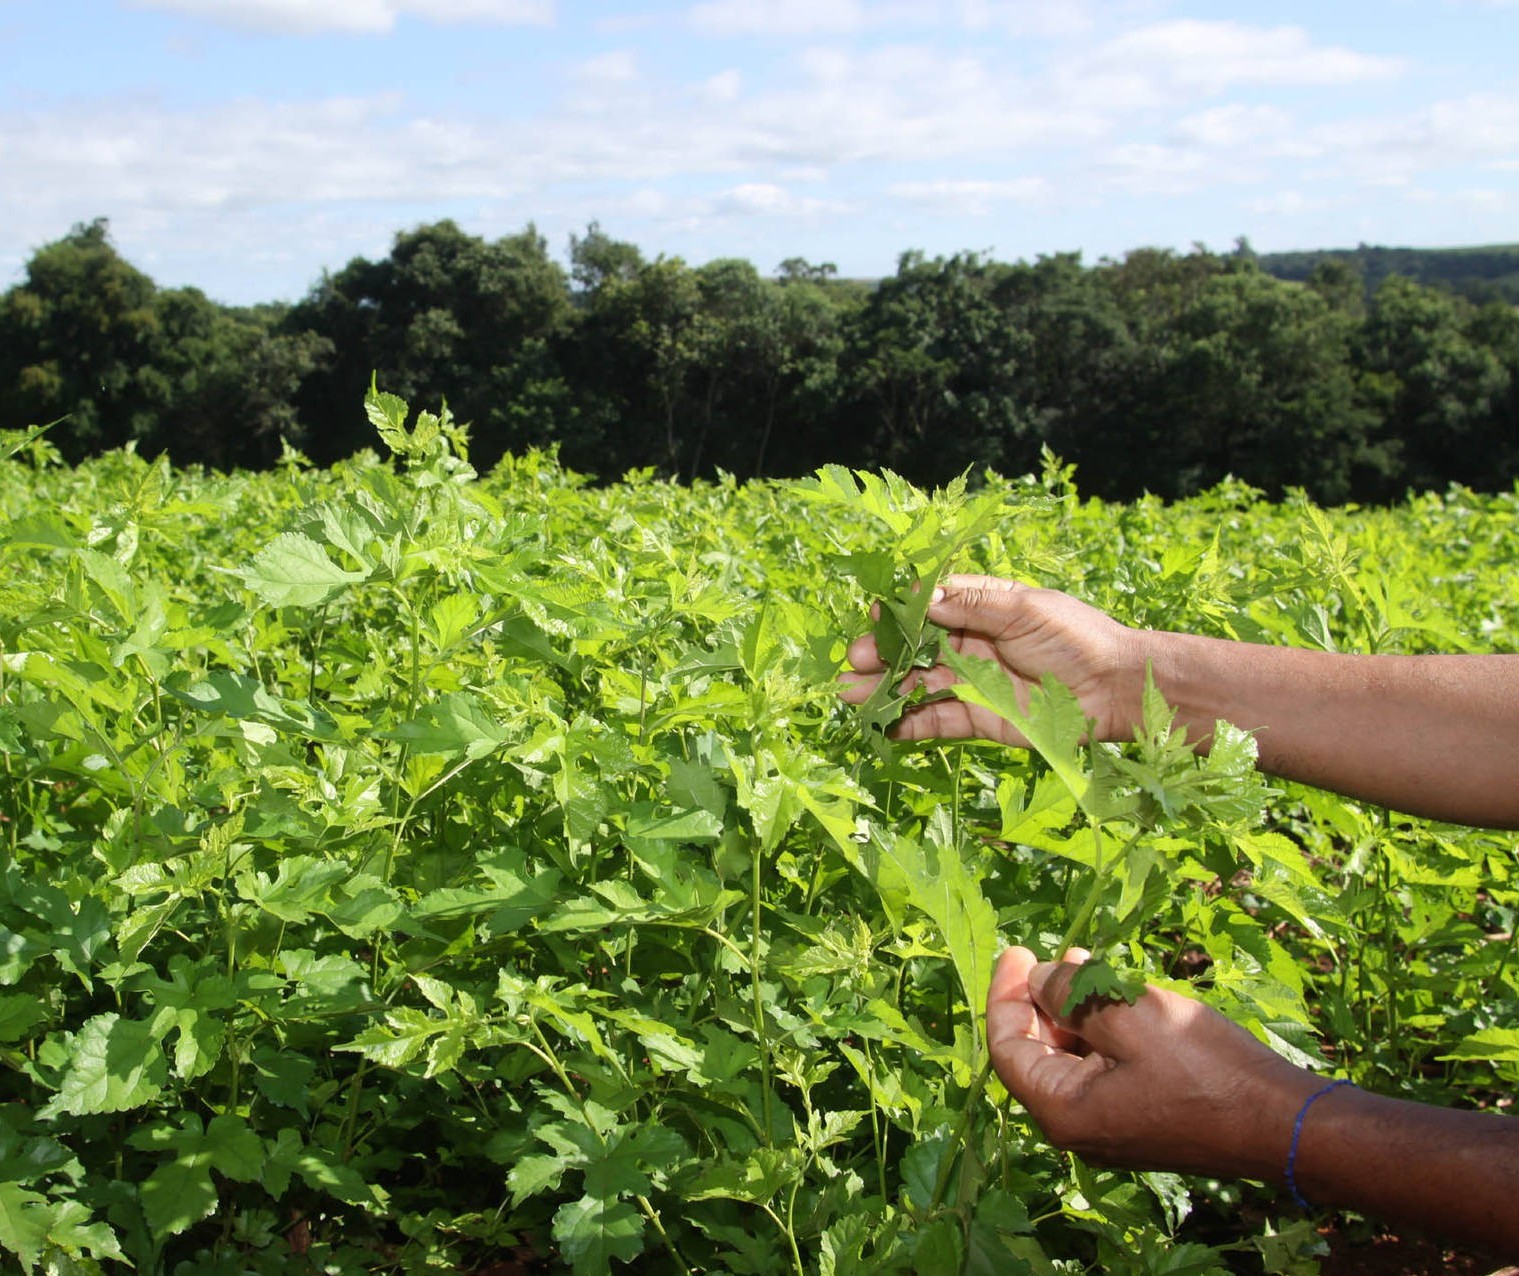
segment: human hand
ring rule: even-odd
[[[1070,595],[992,577],[962,575],[947,577],[927,611],[929,619],[950,631],[949,644],[962,654],[998,662],[1013,682],[1020,705],[1026,706],[1030,689],[1050,675],[1069,688],[1095,723],[1098,739],[1129,739],[1139,717],[1144,678],[1144,659],[1137,633]],[[989,710],[948,698],[908,707],[892,733],[896,739],[985,738],[1024,748],[1029,744],[1009,722]],[[866,634],[851,643],[840,695],[849,703],[862,704],[887,671],[872,635]],[[921,686],[932,692],[946,691],[959,679],[941,663],[928,670],[912,671],[902,689]]]
[[[1060,1014],[1079,964],[1089,955],[1073,948],[1060,963],[1039,963],[1030,950],[1016,946],[1003,953],[992,979],[987,1006],[987,1040],[994,1065],[1008,1091],[1023,1105],[1053,1145],[1105,1166],[1278,1179],[1285,1163],[1294,1113],[1321,1082],[1314,1075],[1287,1062],[1214,1010],[1174,992],[1149,986],[1135,1003],[1088,1001],[1067,1016]]]

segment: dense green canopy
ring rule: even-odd
[[[353,408],[372,379],[418,403],[447,403],[471,428],[478,466],[534,446],[556,445],[568,465],[606,480],[643,467],[671,477],[797,475],[825,462],[890,466],[921,483],[939,483],[968,468],[1027,472],[1046,447],[1077,466],[1083,489],[1109,498],[1188,495],[1233,474],[1272,494],[1299,486],[1321,501],[1382,500],[1456,481],[1481,489],[1506,489],[1519,471],[1519,312],[1496,291],[1485,303],[1387,271],[1423,261],[1363,254],[1280,259],[1295,281],[1269,274],[1244,242],[1229,254],[1143,250],[1088,266],[1076,254],[1008,264],[970,253],[934,259],[906,251],[894,275],[871,284],[837,280],[832,267],[789,258],[771,279],[736,258],[692,267],[677,257],[651,259],[593,226],[572,240],[567,271],[534,228],[489,242],[445,221],[400,233],[383,261],[356,258],[292,306],[224,308],[193,289],[161,289],[117,254],[99,220],[36,252],[21,283],[0,298],[0,426],[64,419],[53,437],[71,459],[135,440],[141,452],[224,469],[273,464],[286,441],[321,463],[341,459],[368,443],[369,425]]]

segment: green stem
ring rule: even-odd
[[[646,1218],[654,1229],[665,1249],[684,1276],[691,1276],[690,1269],[684,1261],[664,1227],[658,1213],[648,1199],[643,1194],[636,1194],[635,1198]]]
[[[793,1266],[797,1276],[806,1276],[806,1271],[793,1232],[768,1203],[761,1202],[761,1208],[770,1217],[787,1241],[791,1254]]]
[[[749,959],[751,975],[753,1022],[761,1059],[763,1120],[762,1143],[768,1147],[772,1140],[772,1062],[765,1022],[761,970],[762,953],[761,910],[761,861],[760,846],[755,844],[751,865],[751,889],[752,923]]]
[[[359,1110],[365,1078],[369,1069],[369,1059],[365,1057],[360,1059],[350,1086],[348,1107],[344,1117],[342,1129],[342,1145],[340,1160],[346,1163],[352,1154]]]
[[[877,1164],[879,1193],[883,1202],[887,1201],[886,1144],[889,1137],[889,1127],[883,1131],[880,1111],[876,1100],[874,1080],[874,1065],[868,1038],[862,1038],[863,1053],[871,1079],[869,1084],[872,1140]]]
[[[1091,885],[1079,911],[1069,924],[1055,954],[1057,959],[1069,949],[1078,937],[1082,937],[1098,905],[1110,878],[1140,837],[1140,831],[1136,830],[1105,867],[1103,862],[1101,825],[1094,823],[1092,827],[1095,851],[1095,860]]]
[[[958,1152],[966,1146],[971,1122],[992,1071],[992,1062],[989,1054],[975,1075],[966,1096],[960,1117],[951,1142],[940,1165],[928,1211],[930,1215],[937,1211],[944,1199],[954,1168],[959,1162]]]

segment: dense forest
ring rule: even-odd
[[[1326,261],[1346,262],[1360,273],[1369,297],[1390,275],[1399,275],[1418,283],[1443,287],[1479,303],[1496,300],[1519,304],[1519,245],[1498,245],[1430,250],[1360,244],[1356,249],[1261,254],[1258,259],[1261,268],[1276,277],[1301,282],[1308,280],[1316,268]]]
[[[1140,250],[1089,266],[1076,253],[1005,264],[971,252],[937,259],[906,251],[893,275],[868,284],[839,279],[831,266],[790,258],[767,278],[747,261],[651,258],[593,225],[570,241],[567,269],[534,229],[488,241],[445,221],[400,233],[384,260],[353,259],[292,305],[224,307],[193,288],[163,289],[116,252],[102,219],[38,250],[0,304],[0,427],[60,420],[51,437],[70,460],[123,445],[218,469],[269,467],[288,445],[325,464],[373,442],[361,401],[371,378],[419,406],[444,402],[469,426],[475,465],[484,470],[505,453],[554,446],[565,464],[599,479],[646,467],[669,477],[798,475],[826,462],[890,467],[925,485],[983,466],[1014,475],[1037,467],[1043,447],[1076,465],[1082,491],[1114,499],[1187,496],[1231,474],[1273,495],[1298,486],[1322,502],[1379,501],[1457,481],[1483,491],[1510,487],[1519,471],[1519,311],[1495,291],[1482,300],[1406,277],[1389,249],[1271,261],[1277,278],[1242,241],[1233,252]],[[1501,280],[1505,259],[1494,249],[1487,273]]]

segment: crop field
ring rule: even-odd
[[[13,436],[0,488],[0,1267],[32,1273],[606,1273],[1162,1273],[1315,1272],[1321,1236],[1283,1192],[1261,1185],[1101,1170],[1052,1149],[987,1069],[981,1011],[999,946],[1099,948],[1116,983],[1141,977],[1191,991],[1284,1053],[1374,1090],[1445,1104],[1501,1108],[1519,1080],[1518,866],[1513,835],[1434,824],[1259,776],[1246,722],[1203,759],[1174,740],[1160,705],[1132,746],[1086,746],[1076,704],[1054,686],[1040,699],[1041,749],[886,742],[879,729],[894,707],[842,705],[834,679],[875,595],[901,599],[951,566],[1062,587],[1134,625],[1360,651],[1519,650],[1519,499],[1453,490],[1384,509],[1325,510],[1229,484],[1182,503],[1084,501],[1067,469],[925,494],[889,477],[828,470],[807,481],[675,486],[638,474],[599,489],[534,453],[475,476],[453,424],[374,394],[375,451],[323,471],[291,453],[269,474],[181,472],[123,451],[64,468],[41,439]]]

